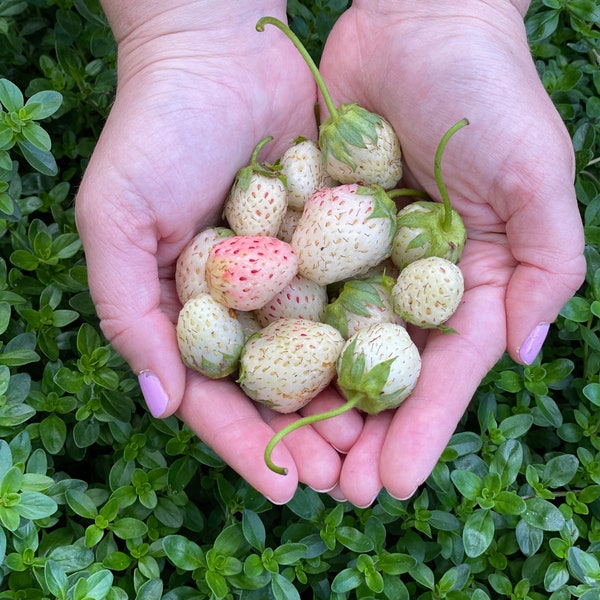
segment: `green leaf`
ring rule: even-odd
[[[546,463],[542,475],[542,482],[549,488],[556,488],[565,486],[574,478],[579,467],[579,461],[576,456],[569,454],[562,454],[549,459]]]
[[[112,532],[118,537],[124,540],[126,540],[144,536],[148,530],[147,524],[138,519],[127,517],[115,521],[111,528]]]
[[[470,500],[475,500],[480,495],[483,488],[483,480],[476,474],[472,472],[458,469],[451,472],[451,479],[454,484],[461,495]]]
[[[17,86],[7,79],[3,78],[0,81],[0,103],[10,112],[17,112],[23,107],[24,101],[23,95]]]
[[[565,526],[565,518],[559,509],[548,501],[541,498],[534,497],[526,500],[527,509],[521,516],[523,520],[527,522],[530,526],[536,527],[544,531],[559,531]]]
[[[356,568],[353,567],[344,569],[337,574],[334,578],[331,585],[332,591],[340,594],[344,594],[358,587],[363,581],[363,574]]]
[[[300,600],[300,594],[294,585],[287,579],[278,573],[272,573],[271,587],[275,600]]]
[[[55,160],[51,152],[47,150],[41,149],[28,140],[18,141],[18,146],[27,162],[36,170],[43,175],[53,176],[58,173],[58,168]]]
[[[48,117],[55,113],[61,106],[63,99],[62,95],[58,92],[53,90],[46,90],[35,93],[29,98],[25,104],[25,108],[28,108],[28,113],[31,118],[36,120],[40,120]]]
[[[61,599],[65,599],[67,595],[68,584],[67,575],[59,565],[54,560],[48,560],[44,566],[44,581],[50,592],[52,594],[57,598]]]
[[[478,509],[469,516],[465,523],[462,536],[465,552],[469,558],[475,558],[483,554],[489,547],[494,537],[495,527],[491,511],[486,509]]]
[[[168,535],[163,540],[163,548],[167,557],[176,567],[185,571],[192,571],[202,566],[204,562],[204,554],[199,546],[194,542],[181,535]]]
[[[592,554],[581,549],[575,546],[571,546],[568,551],[567,558],[569,568],[574,577],[582,583],[597,587],[600,576],[600,565],[597,558]]]
[[[253,511],[246,509],[244,509],[242,513],[242,529],[245,539],[250,545],[252,547],[262,552],[264,550],[265,546],[266,533],[264,525],[258,515]]]
[[[96,599],[100,600],[105,599],[112,585],[114,577],[110,571],[104,569],[90,575],[87,579],[87,597],[91,599]]]
[[[98,514],[97,508],[93,501],[88,495],[81,491],[76,489],[70,489],[65,492],[65,499],[70,508],[78,515],[84,518],[93,520]]]
[[[369,537],[355,528],[347,526],[339,526],[336,530],[336,538],[341,544],[354,552],[361,553],[370,552],[373,548],[373,542]]]
[[[51,498],[39,492],[24,492],[20,494],[20,502],[15,506],[15,510],[24,518],[33,520],[46,518],[54,514],[58,509],[56,502]]]

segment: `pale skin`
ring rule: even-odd
[[[270,472],[263,463],[263,449],[274,432],[293,419],[256,406],[229,381],[210,381],[182,367],[173,328],[178,310],[173,278],[176,257],[198,228],[215,223],[236,170],[245,164],[257,141],[270,134],[276,138],[263,158],[275,159],[297,135],[316,137],[313,109],[317,94],[313,79],[291,43],[273,27],[255,33],[254,23],[265,14],[285,20],[285,2],[190,2],[120,2],[105,0],[103,4],[119,45],[119,83],[116,101],[84,178],[77,200],[77,218],[88,261],[90,287],[105,334],[135,372],[150,371],[164,393],[163,417],[175,413],[247,481],[275,503],[287,502],[300,482],[361,507],[369,505],[383,486],[395,497],[408,498],[430,473],[482,379],[505,350],[520,363],[532,361],[541,345],[545,328],[581,284],[585,271],[582,228],[573,189],[573,154],[568,135],[537,77],[526,42],[523,21],[528,2],[466,0],[449,4],[424,0],[391,2],[355,1],[332,29],[320,67],[336,103],[353,100],[386,117],[399,133],[407,171],[406,184],[437,196],[433,174],[434,148],[446,129],[463,116],[471,123],[454,136],[444,155],[444,174],[454,207],[463,215],[469,236],[461,264],[467,287],[463,305],[449,323],[460,335],[421,334],[417,339],[423,353],[423,372],[414,394],[398,410],[365,419],[355,411],[293,433],[277,446],[272,459],[290,470],[286,477]],[[322,411],[343,401],[330,389],[303,410],[303,415]]]

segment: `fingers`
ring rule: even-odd
[[[275,431],[265,422],[255,406],[240,390],[235,382],[223,380],[209,380],[196,373],[189,371],[185,396],[177,415],[210,447],[230,466],[252,486],[276,504],[282,504],[288,502],[294,494],[298,483],[298,474],[293,457],[285,444],[278,444],[273,451],[273,460],[276,464],[285,466],[288,470],[288,474],[284,476],[271,471],[266,465],[264,459],[264,451]],[[311,444],[318,442],[310,432],[298,432],[300,441]]]
[[[451,437],[481,381],[503,353],[505,346],[505,324],[504,287],[511,272],[508,255],[505,267],[493,244],[471,242],[465,250],[462,266],[467,290],[460,308],[446,324],[458,332],[446,335],[432,330],[422,354],[422,368],[416,390],[397,410],[387,432],[381,453],[380,474],[382,484],[392,496],[403,499],[411,496],[419,485],[428,477]]]
[[[385,411],[379,414],[367,417],[360,436],[348,454],[345,458],[339,482],[339,491],[345,499],[358,507],[366,507],[372,504],[382,488],[382,481],[380,475],[380,471],[376,466],[379,462],[386,435],[395,411]]]

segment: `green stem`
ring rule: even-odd
[[[356,398],[348,401],[340,407],[318,414],[307,416],[297,420],[283,428],[272,437],[265,449],[264,458],[266,465],[273,471],[282,475],[287,475],[288,470],[273,463],[271,455],[278,442],[290,433],[306,425],[308,425],[340,415],[347,412],[353,408],[359,403],[360,397],[357,396]]]
[[[422,199],[430,201],[431,199],[429,195],[425,192],[419,190],[408,188],[401,188],[386,192],[389,197],[391,198],[407,196],[422,198]]]
[[[300,40],[288,26],[278,19],[274,17],[267,16],[262,18],[257,22],[256,27],[257,31],[262,32],[265,24],[270,24],[280,29],[291,41],[302,56],[310,69],[322,94],[331,118],[336,121],[338,113],[337,107],[335,106],[323,79],[316,64]]]
[[[250,161],[251,166],[255,169],[259,169],[260,165],[258,162],[258,156],[262,148],[268,143],[274,139],[273,136],[267,136],[258,142],[253,151],[251,156]]]
[[[450,228],[452,219],[452,209],[447,189],[443,181],[441,167],[442,156],[447,143],[454,133],[470,123],[465,117],[452,126],[444,135],[441,140],[436,151],[434,162],[434,171],[436,183],[444,204],[444,219],[442,227],[447,232]]]

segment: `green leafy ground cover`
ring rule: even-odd
[[[289,505],[277,507],[255,492],[176,419],[153,420],[144,408],[134,377],[101,336],[86,284],[86,268],[73,217],[73,195],[108,112],[115,85],[115,45],[95,0],[0,0],[0,559],[0,599],[142,600],[216,598],[268,599],[329,598],[568,600],[600,598],[600,149],[600,6],[593,0],[535,0],[526,22],[540,76],[568,127],[577,155],[577,193],[586,228],[588,269],[585,285],[561,312],[538,363],[524,368],[505,358],[486,377],[431,477],[412,500],[398,502],[383,491],[372,508],[357,509],[301,487]],[[347,1],[288,2],[292,25],[317,58],[327,33]]]

